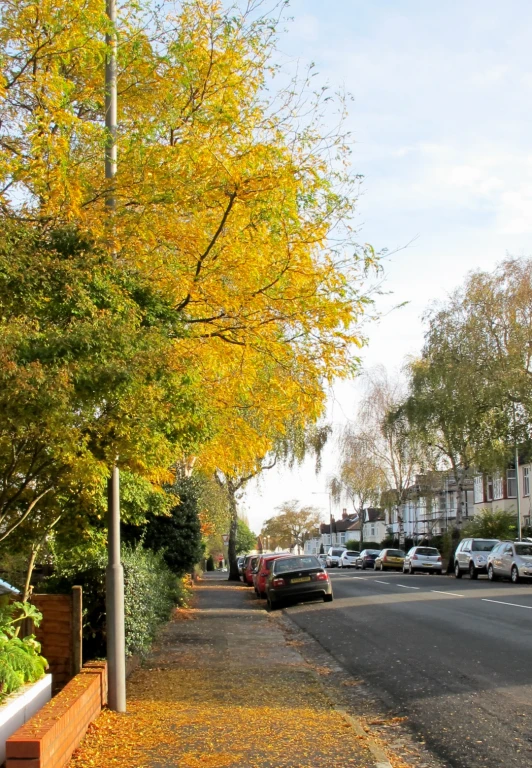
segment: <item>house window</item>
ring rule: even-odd
[[[340,538],[341,544],[345,544],[346,539],[346,535],[345,532],[343,533],[341,533]]]
[[[523,469],[523,496],[530,496],[530,467],[526,465]]]
[[[483,475],[477,475],[474,479],[474,503],[482,503],[484,499],[483,486]]]
[[[501,473],[496,473],[493,477],[493,500],[500,500],[504,498],[503,485],[503,477]]]
[[[486,500],[489,502],[493,501],[493,479],[492,475],[487,477]]]
[[[517,494],[517,485],[516,472],[515,468],[513,469],[507,469],[507,498],[516,498]]]
[[[373,538],[375,535],[375,526],[373,523],[370,527],[370,536]]]

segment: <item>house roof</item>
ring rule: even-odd
[[[345,518],[338,520],[332,522],[333,533],[340,533],[349,530],[360,530],[360,523],[358,515],[352,515]],[[330,523],[324,523],[320,525],[320,534],[330,534]]]
[[[372,523],[380,521],[385,521],[385,517],[384,510],[377,508],[369,508],[364,510],[364,521],[367,523]]]

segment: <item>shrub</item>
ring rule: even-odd
[[[43,616],[33,606],[27,603],[16,602],[8,605],[0,605],[0,703],[9,694],[29,682],[34,682],[42,677],[48,665],[47,661],[40,655],[41,647],[33,635],[28,636],[21,639],[18,635],[20,624],[24,619],[29,618],[38,626]]]
[[[122,549],[122,562],[124,571],[125,632],[127,656],[138,655],[144,656],[148,651],[159,629],[169,618],[174,607],[188,603],[190,595],[188,578],[178,578],[167,566],[162,553],[155,553],[139,544],[135,546],[125,545]],[[92,555],[92,563],[85,561],[84,567],[59,563],[57,573],[45,584],[48,591],[69,592],[75,584],[83,587],[83,655],[85,660],[106,656],[105,570],[106,554],[102,552]]]

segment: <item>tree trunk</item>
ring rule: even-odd
[[[31,579],[33,571],[35,564],[36,558],[40,548],[40,544],[32,545],[31,553],[28,562],[25,582],[23,596],[23,602],[28,601],[31,591]]]
[[[236,547],[236,543],[238,522],[238,518],[236,496],[237,489],[230,479],[227,483],[227,489],[230,511],[230,523],[228,549],[228,562],[229,560],[228,577],[228,581],[240,581],[237,562]]]

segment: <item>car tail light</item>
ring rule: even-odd
[[[315,575],[315,579],[321,581],[328,581],[329,579],[328,574],[324,572],[320,572]]]
[[[278,587],[285,586],[285,580],[282,578],[274,578],[272,584],[274,587]]]
[[[383,562],[386,562],[388,558],[386,557],[388,556],[384,556],[382,559]]]
[[[442,562],[442,558],[440,555],[438,558],[439,563],[440,562]]]
[[[416,560],[418,559],[417,555],[415,554],[413,554],[411,558],[411,559]]]

